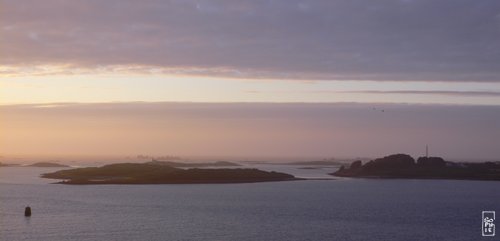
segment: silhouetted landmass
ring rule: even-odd
[[[168,166],[175,167],[184,168],[193,167],[191,168],[198,167],[225,167],[242,166],[240,164],[224,161],[211,162],[199,163],[177,162],[169,161],[163,161],[153,160],[149,162],[146,162],[146,164],[157,165]]]
[[[356,161],[351,164],[349,168],[342,167],[331,175],[343,177],[366,177],[389,178],[404,178],[427,179],[451,179],[474,180],[500,180],[500,164],[491,162],[475,163],[457,163],[446,161],[439,157],[419,157],[416,162],[411,156],[404,154],[395,154],[370,161],[363,165],[360,161]]]
[[[13,167],[20,166],[20,164],[12,164],[4,163],[0,162],[0,167]]]
[[[29,167],[69,167],[69,166],[61,164],[48,162],[39,162],[26,166]]]
[[[258,182],[281,181],[300,180],[289,174],[274,172],[268,172],[256,169],[200,169],[196,168],[190,169],[184,169],[163,165],[140,164],[134,163],[122,163],[120,164],[113,164],[100,167],[79,168],[75,169],[57,171],[52,173],[43,174],[42,177],[47,178],[65,180],[59,183],[68,184],[190,184],[213,183],[245,183]]]

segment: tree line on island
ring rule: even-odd
[[[190,184],[213,183],[242,183],[261,182],[301,180],[292,175],[271,171],[271,172],[250,168],[194,168],[184,169],[154,162],[149,162],[145,163],[123,163],[106,165],[101,167],[91,167],[66,170],[62,170],[50,173],[42,174],[43,178],[60,179],[62,184]]]
[[[388,178],[403,178],[426,179],[451,179],[474,180],[500,180],[500,164],[496,162],[468,163],[459,163],[447,161],[440,157],[420,157],[416,160],[407,154],[395,154],[372,160],[364,164],[359,160],[354,162],[348,167],[342,167],[330,175],[342,177]]]

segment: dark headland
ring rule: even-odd
[[[43,174],[42,177],[47,178],[64,180],[58,183],[67,184],[176,184],[231,183],[245,183],[260,182],[283,181],[300,180],[300,179],[288,174],[276,172],[269,172],[256,169],[246,169],[236,168],[230,169],[226,168],[216,169],[203,169],[197,168],[183,169],[165,165],[160,165],[145,163],[122,163],[118,164],[113,164],[100,167],[91,167],[57,171],[52,173]]]
[[[404,154],[395,154],[369,161],[363,165],[361,161],[355,161],[347,169],[343,166],[337,171],[331,174],[335,176],[344,177],[377,178],[398,178],[421,179],[448,179],[471,180],[500,180],[500,164],[492,162],[472,163],[458,163],[446,161],[439,157],[420,157],[415,161],[411,156]]]

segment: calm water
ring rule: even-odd
[[[398,240],[481,240],[481,210],[500,210],[500,182],[428,180],[369,180],[347,179],[244,184],[200,185],[125,185],[71,186],[47,184],[50,180],[39,179],[37,174],[57,169],[9,167],[0,169],[0,240],[211,240]],[[303,170],[292,167],[271,166],[267,168],[293,171],[297,175],[323,178],[330,170]],[[32,205],[33,217],[25,218],[23,213],[25,205]],[[500,240],[498,236],[486,240]]]

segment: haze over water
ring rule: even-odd
[[[0,106],[2,119],[0,143],[4,151],[4,163],[17,157],[27,156],[33,158],[38,156],[64,160],[66,156],[73,156],[73,160],[80,162],[91,156],[114,156],[116,161],[141,154],[156,156],[204,156],[235,157],[265,160],[282,157],[309,159],[334,158],[340,159],[361,157],[374,158],[393,153],[409,153],[416,157],[425,155],[425,145],[430,146],[430,154],[452,160],[469,161],[499,160],[500,152],[496,145],[500,142],[500,106],[474,106],[382,104],[328,103],[319,104],[305,103],[110,103],[106,104],[65,104],[48,107],[33,105]]]

